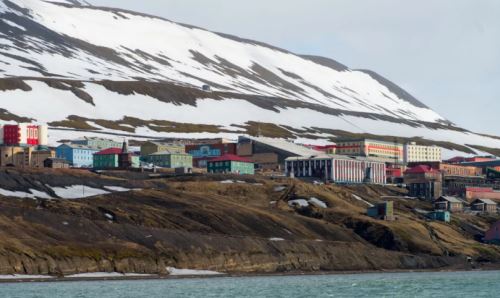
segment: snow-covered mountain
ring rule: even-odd
[[[0,0],[0,78],[1,120],[29,120],[49,123],[53,128],[72,129],[149,137],[193,137],[220,134],[231,136],[243,133],[255,133],[256,128],[267,135],[297,138],[317,142],[333,137],[353,133],[415,137],[495,148],[500,148],[500,139],[473,134],[455,126],[393,83],[372,71],[351,69],[331,59],[320,57],[299,55],[268,45],[169,21],[161,18],[124,10],[95,7],[82,0]],[[53,129],[51,135],[53,140],[67,137],[75,132]],[[210,92],[201,90],[204,85],[211,86]]]

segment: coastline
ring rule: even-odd
[[[350,271],[324,271],[308,272],[302,271],[267,273],[228,273],[201,275],[153,275],[133,276],[93,277],[56,277],[38,278],[0,279],[0,284],[19,283],[48,283],[71,282],[122,281],[166,280],[202,279],[235,278],[260,277],[301,276],[351,275],[372,274],[393,274],[416,273],[426,273],[473,272],[496,271],[500,271],[500,264],[490,264],[493,266],[487,266],[480,268],[465,268],[429,269],[407,270],[404,269],[386,270],[372,270]]]

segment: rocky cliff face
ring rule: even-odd
[[[25,199],[3,196],[0,200],[0,274],[47,274],[59,276],[85,272],[124,272],[166,274],[166,267],[212,270],[223,272],[265,273],[309,271],[457,268],[465,265],[465,256],[469,255],[480,261],[498,262],[500,255],[499,248],[475,242],[474,235],[482,232],[495,218],[484,217],[470,218],[458,216],[451,226],[435,222],[429,223],[411,212],[413,207],[428,208],[427,204],[403,200],[396,202],[398,222],[375,221],[365,216],[366,205],[352,197],[354,193],[373,203],[379,201],[381,195],[394,195],[400,192],[396,189],[363,186],[355,187],[317,186],[286,180],[248,179],[238,183],[220,183],[233,177],[194,177],[144,180],[140,173],[130,177],[124,173],[116,177],[99,176],[83,172],[8,171],[2,171],[2,181],[17,181],[16,185],[2,184],[2,191],[44,191],[46,187],[85,184],[92,188],[127,187],[133,191],[111,193],[83,199]],[[300,208],[289,207],[288,200],[315,197],[327,204],[327,209],[311,206]]]

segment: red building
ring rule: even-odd
[[[1,128],[3,137],[2,136],[1,142],[3,145],[10,146],[26,146],[47,145],[47,126],[42,125],[24,124],[16,124],[14,125],[5,125]]]
[[[430,201],[436,199],[442,195],[442,175],[440,171],[426,165],[420,165],[415,167],[411,168],[404,172],[404,181],[407,185],[409,190],[409,195],[413,197],[422,198]]]
[[[400,165],[390,165],[386,167],[386,175],[388,183],[402,183],[403,181],[403,174],[406,169],[407,168]]]

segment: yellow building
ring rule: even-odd
[[[7,166],[14,166],[15,162],[15,156],[19,154],[24,152],[25,148],[18,146],[1,146],[0,149],[0,166],[4,167]]]
[[[388,163],[395,163],[399,164],[403,163],[403,144],[367,139],[361,139],[359,140],[353,140],[337,141],[336,153],[340,155],[359,156],[363,156],[375,160]]]
[[[404,145],[404,163],[419,162],[441,162],[442,158],[442,149],[437,146],[428,146],[418,145],[414,142]]]
[[[183,144],[158,142],[148,141],[141,145],[141,156],[144,157],[148,156],[155,153],[161,152],[165,152],[167,151],[173,154],[185,154],[185,147]]]
[[[49,158],[55,158],[55,151],[47,149],[45,150],[37,150],[33,147],[4,146],[0,148],[0,166],[28,167],[37,168],[44,168],[44,161]]]

